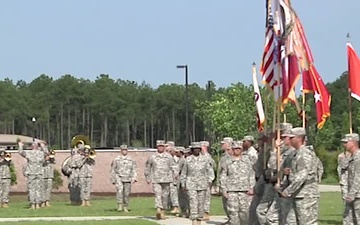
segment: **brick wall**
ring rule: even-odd
[[[111,184],[110,179],[110,168],[112,160],[120,154],[119,150],[114,150],[96,150],[96,164],[93,169],[93,182],[92,193],[115,193],[115,186]],[[154,149],[148,150],[129,150],[129,155],[136,161],[137,165],[138,182],[132,185],[132,194],[148,194],[152,193],[152,186],[147,184],[144,177],[144,169],[145,163],[148,157],[154,154]],[[23,166],[26,164],[26,159],[22,157],[15,151],[10,151],[12,155],[12,159],[15,165],[16,172],[17,176],[17,185],[11,186],[11,192],[22,193],[27,192],[26,178],[23,176],[22,171]],[[63,182],[63,186],[58,189],[59,190],[54,189],[53,192],[58,193],[68,193],[67,182],[67,177],[62,175],[60,167],[62,163],[70,154],[70,150],[56,150],[56,156],[55,154],[56,163],[54,166],[55,169],[58,169],[62,176]]]

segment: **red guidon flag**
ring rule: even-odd
[[[306,93],[313,93],[316,106],[317,116],[317,125],[318,129],[321,129],[330,115],[330,113],[331,95],[329,93],[320,75],[316,69],[314,65],[310,65],[309,71],[303,73],[303,92]]]
[[[265,116],[264,110],[263,107],[262,100],[259,88],[256,72],[256,68],[257,67],[253,66],[253,75],[252,73],[253,79],[254,93],[255,97],[255,101],[257,113],[257,119],[258,131],[260,132],[264,130]]]
[[[351,96],[359,101],[360,101],[360,59],[357,55],[353,47],[350,43],[347,43],[348,66],[348,73],[349,89],[351,93]]]

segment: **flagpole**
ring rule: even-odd
[[[287,116],[285,112],[283,115],[283,122],[286,123],[287,121]]]
[[[303,86],[301,91],[302,93],[302,122],[303,128],[306,128],[306,117],[305,106],[306,98],[305,93],[303,89]]]
[[[348,108],[349,112],[349,130],[351,135],[352,133],[352,102],[351,91],[349,81],[348,83],[348,87],[349,85],[348,92],[348,102],[349,110]],[[351,34],[347,33],[347,41],[349,44],[350,40],[350,35]],[[347,72],[349,73],[349,71]],[[349,78],[349,74],[348,75]]]

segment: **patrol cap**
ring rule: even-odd
[[[169,147],[174,147],[175,146],[175,142],[171,141],[167,141],[169,142],[166,142],[166,146]]]
[[[233,138],[229,137],[224,137],[226,138],[222,138],[224,139],[219,143],[224,144],[226,143],[231,144],[233,142]]]
[[[281,137],[289,137],[289,134],[291,137],[291,130],[284,130],[284,131],[281,135]]]
[[[243,141],[254,141],[254,137],[249,135],[247,137],[246,135],[243,139]]]
[[[184,148],[180,146],[176,146],[174,149],[175,152],[182,152]]]
[[[343,142],[355,141],[359,142],[359,135],[357,133],[353,133],[351,134],[346,134],[343,139],[340,140]]]
[[[289,137],[302,136],[306,136],[306,132],[305,128],[301,127],[294,127],[296,128],[292,128],[290,132],[287,134],[283,134],[284,137],[287,137],[285,136]]]
[[[197,149],[201,148],[201,143],[199,142],[192,142],[190,148],[193,149]]]
[[[282,131],[291,130],[293,127],[294,126],[290,123],[280,123],[280,131]]]
[[[157,140],[156,142],[156,146],[165,146],[166,145],[164,140]]]
[[[209,147],[210,145],[208,141],[202,141],[200,142],[202,146]]]
[[[233,148],[231,149],[241,149],[242,148],[242,144],[240,145],[241,144],[237,141],[235,142],[233,142],[231,147]]]
[[[184,154],[189,153],[190,153],[191,149],[190,151],[190,148],[184,148],[183,152]]]
[[[127,145],[121,145],[120,148],[122,150],[127,150],[128,149]]]

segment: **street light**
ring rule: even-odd
[[[186,140],[185,138],[186,145],[189,145],[189,126],[188,128],[189,123],[188,118],[189,120],[189,107],[188,90],[188,65],[177,65],[177,69],[185,69],[185,109],[186,113],[185,117],[186,129]]]
[[[36,132],[35,127],[36,118],[34,117],[32,117],[33,129],[33,142],[35,142],[35,135],[36,137],[35,132]]]

